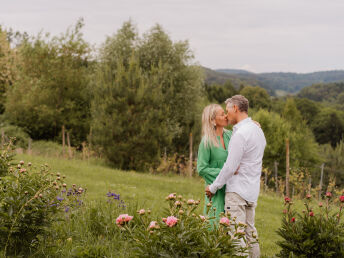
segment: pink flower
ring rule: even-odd
[[[145,210],[143,209],[141,209],[138,211],[139,215],[144,215],[145,214]]]
[[[321,207],[323,207],[323,203],[321,202],[319,202],[318,206]]]
[[[310,213],[309,211],[309,216],[313,217],[314,215],[313,211],[311,211]]]
[[[306,199],[310,199],[312,196],[309,194],[307,194],[306,197]]]
[[[340,201],[340,202],[344,202],[344,195],[342,195],[339,197]]]
[[[165,222],[167,226],[172,227],[177,224],[178,220],[177,218],[173,216],[170,216],[166,218],[166,222]]]
[[[285,197],[284,201],[285,199],[285,203],[288,203],[292,200],[288,197]]]
[[[149,227],[149,229],[159,229],[160,228],[157,222],[155,221],[151,221]]]
[[[176,194],[174,193],[170,194],[166,197],[166,200],[175,200],[176,198]]]
[[[201,215],[199,215],[200,219],[203,221],[207,220],[206,219],[205,216]]]
[[[285,208],[283,211],[283,214],[286,214],[287,212],[287,210]]]
[[[177,206],[181,206],[183,204],[179,201],[176,201],[175,204]]]
[[[295,223],[293,222],[295,222],[295,217],[292,217],[291,222]]]
[[[222,217],[219,222],[220,224],[228,226],[230,225],[230,220],[226,217]]]
[[[193,199],[189,199],[187,202],[188,205],[192,205],[196,203],[195,202]]]
[[[332,197],[332,193],[330,192],[326,192],[325,196],[328,198],[331,198]]]
[[[133,219],[133,216],[129,216],[128,214],[122,214],[118,216],[116,220],[116,224],[119,226],[121,226],[130,221]]]

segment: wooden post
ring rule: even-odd
[[[323,183],[323,177],[324,167],[324,163],[322,163],[321,168],[321,174],[319,186],[319,195],[318,197],[320,201],[321,198],[322,189]]]
[[[189,169],[188,167],[189,172],[189,176],[192,177],[192,164],[193,152],[192,154],[193,146],[193,140],[192,133],[190,133],[189,138]]]
[[[86,142],[84,142],[86,141],[82,142],[82,155],[84,161],[86,158]]]
[[[62,154],[64,158],[65,156],[65,127],[63,124],[62,129],[62,148],[63,146],[62,150]]]
[[[72,153],[70,141],[69,133],[67,130],[67,139],[68,149],[68,153],[70,160],[72,157]]]
[[[5,130],[1,129],[1,147],[3,147],[5,143],[5,136],[4,131]]]
[[[289,140],[287,137],[286,142],[286,196],[289,197],[290,197],[289,186]]]
[[[278,162],[276,161],[274,161],[274,165],[275,177],[275,181],[276,193],[277,193],[279,192],[278,187]]]
[[[33,139],[29,138],[28,143],[28,152],[27,150],[28,155],[31,155],[32,153],[31,148],[32,144],[32,140]]]

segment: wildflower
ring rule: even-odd
[[[66,214],[69,210],[70,209],[69,206],[66,206],[65,209]]]
[[[162,221],[166,223],[167,218],[166,220],[166,218],[162,218]]]
[[[318,206],[321,207],[323,207],[323,203],[321,202],[319,202]]]
[[[60,201],[64,200],[65,199],[59,196],[57,196],[57,200]]]
[[[177,207],[181,206],[183,204],[179,201],[176,201],[175,204]]]
[[[68,242],[72,242],[72,238],[71,237],[67,239]]]
[[[207,220],[206,219],[205,216],[201,215],[199,215],[200,219],[203,221]]]
[[[306,197],[306,199],[310,199],[312,196],[309,194],[307,194]]]
[[[230,226],[230,220],[226,217],[222,217],[219,222],[221,225]]]
[[[59,186],[56,186],[55,189],[58,190],[59,188]]]
[[[143,209],[141,209],[138,211],[139,215],[144,215],[145,214],[145,210]]]
[[[288,197],[285,197],[284,201],[285,199],[285,203],[290,203],[291,201],[292,200]]]
[[[42,198],[44,196],[41,194],[39,194],[39,198]]]
[[[310,211],[309,214],[310,217],[313,217],[314,215],[313,211]]]
[[[26,196],[28,193],[28,191],[27,191],[24,192]]]
[[[243,223],[244,222],[240,222],[237,224],[241,227],[247,227],[247,224]]]
[[[62,179],[59,177],[57,177],[58,182],[60,180]]]
[[[176,197],[175,193],[171,193],[173,194],[169,194],[166,198],[166,200],[175,200],[176,198]]]
[[[326,192],[325,196],[328,198],[331,198],[332,197],[332,193],[330,192]]]
[[[21,168],[20,171],[20,173],[25,173],[26,171],[26,169],[25,168]]]
[[[60,177],[60,173],[59,172],[55,175],[58,177]]]
[[[177,218],[173,216],[170,216],[166,218],[166,222],[165,222],[167,226],[172,227],[177,224],[178,220]]]
[[[189,199],[187,202],[188,205],[192,205],[196,203],[195,202],[193,199]]]
[[[245,231],[240,229],[237,229],[236,234],[237,234],[241,236],[245,235]]]
[[[116,220],[116,224],[119,226],[122,226],[133,219],[133,216],[129,216],[128,214],[122,214],[118,216]]]
[[[71,186],[74,188],[77,186],[74,184]]]
[[[212,203],[210,201],[207,205],[207,207],[211,207],[212,205]]]
[[[283,211],[283,214],[286,214],[287,212],[287,210],[285,208]]]
[[[178,199],[181,200],[182,200],[182,195],[178,195]]]
[[[292,217],[291,222],[295,223],[293,222],[295,222],[295,217]]]
[[[66,183],[63,183],[63,187],[66,188],[67,184],[66,186]]]
[[[147,211],[148,214],[151,214],[151,210],[149,208]]]
[[[149,225],[149,229],[159,229],[160,228],[159,224],[155,221],[151,221]]]
[[[29,168],[32,164],[31,162],[28,162],[28,163]]]
[[[340,202],[344,202],[344,195],[342,195],[339,197],[340,201]]]
[[[24,165],[24,161],[22,160],[18,163],[20,163],[20,165]]]
[[[18,163],[17,168],[20,169],[21,167],[20,163],[19,165]]]
[[[184,212],[181,208],[181,210],[179,210],[179,214],[182,215],[184,214]]]

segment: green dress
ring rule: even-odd
[[[232,135],[232,131],[228,130],[223,130],[223,138],[226,149],[224,149],[220,141],[220,136],[217,137],[219,142],[219,147],[209,146],[205,147],[203,138],[199,146],[197,164],[197,170],[199,174],[205,181],[207,186],[213,183],[220,172],[227,158],[228,154],[228,144]],[[219,189],[216,193],[212,198],[212,208],[216,207],[215,213],[208,213],[209,216],[215,216],[217,222],[219,219],[220,212],[224,212],[225,192],[225,185],[223,188]],[[205,199],[204,214],[206,214],[207,206],[209,200],[205,194]],[[214,223],[214,221],[211,222]]]

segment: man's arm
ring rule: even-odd
[[[216,179],[209,187],[209,191],[214,194],[215,194],[217,190],[223,187],[231,176],[236,172],[240,164],[244,151],[245,141],[243,136],[237,133],[232,136],[228,148],[228,154],[227,159],[224,165]]]

